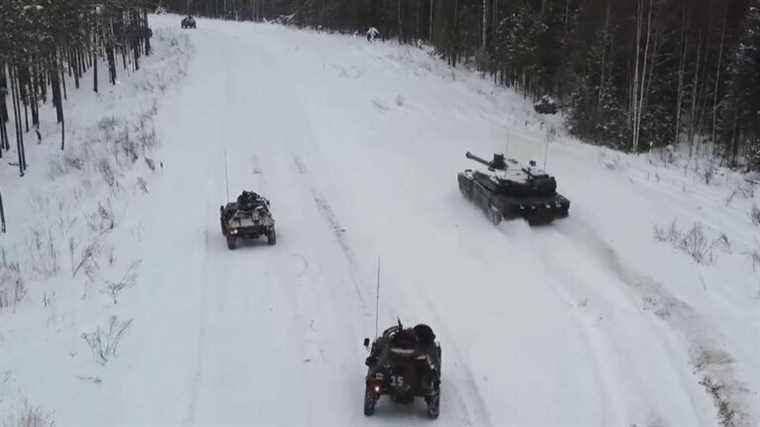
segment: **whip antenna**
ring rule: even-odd
[[[226,187],[227,203],[231,202],[230,201],[229,184],[228,161],[227,150],[225,146],[224,152],[225,160],[225,181]]]
[[[378,336],[379,314],[379,308],[380,284],[381,264],[380,257],[378,257],[377,279],[376,296],[376,327],[375,340]]]

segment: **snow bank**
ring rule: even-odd
[[[43,139],[39,145],[27,140],[28,171],[25,177],[20,178],[7,168],[2,171],[2,192],[9,232],[0,241],[0,320],[4,326],[0,332],[0,365],[8,367],[0,384],[0,412],[9,411],[26,397],[35,402],[41,392],[27,389],[29,375],[43,375],[43,372],[29,372],[25,368],[40,370],[39,361],[49,367],[58,365],[65,356],[57,346],[62,338],[73,353],[81,346],[76,340],[91,342],[100,339],[94,335],[75,336],[78,328],[90,328],[93,301],[117,303],[118,293],[125,288],[114,277],[136,263],[121,257],[117,236],[132,232],[122,226],[134,200],[149,192],[151,183],[160,174],[161,162],[156,150],[160,144],[156,131],[156,115],[161,104],[186,73],[192,49],[187,36],[164,30],[157,30],[152,40],[154,51],[146,60],[141,70],[125,77],[114,86],[103,87],[100,94],[93,94],[85,88],[70,92],[67,104],[66,149],[62,152],[57,149],[60,136],[50,105],[41,109]],[[19,410],[19,420],[56,418],[43,410],[25,403]],[[61,332],[61,321],[74,329],[73,336],[50,338]],[[34,355],[24,354],[30,347],[19,342],[35,343]],[[49,327],[41,330],[35,323],[45,318]],[[83,313],[80,319],[61,319],[79,311]],[[109,350],[115,354],[116,343]]]

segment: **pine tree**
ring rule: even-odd
[[[760,0],[752,0],[748,9],[739,41],[736,48],[733,63],[728,72],[730,80],[727,93],[723,100],[721,109],[723,125],[721,129],[730,142],[730,150],[727,154],[733,164],[737,163],[740,152],[741,146],[745,145],[746,155],[751,167],[755,169],[760,168]]]

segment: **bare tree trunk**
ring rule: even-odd
[[[603,44],[602,55],[600,67],[600,81],[598,86],[599,88],[597,95],[597,102],[594,111],[594,117],[597,117],[599,107],[602,103],[602,99],[606,84],[607,77],[606,73],[607,61],[608,46],[607,46],[609,34],[610,12],[611,12],[609,0],[607,0],[606,5],[605,20],[603,36],[604,38],[602,42]]]
[[[415,45],[417,41],[421,39],[421,28],[420,30],[421,22],[422,8],[422,4],[421,0],[415,0],[416,7],[415,18]]]
[[[150,34],[150,29],[149,25],[147,8],[143,8],[143,29],[145,38],[144,43],[145,55],[150,57],[151,53]]]
[[[641,76],[641,85],[638,89],[639,95],[638,105],[636,109],[635,135],[634,142],[633,151],[637,152],[639,147],[641,120],[644,107],[644,103],[647,91],[646,92],[647,84],[647,74],[648,60],[654,63],[649,57],[649,52],[652,30],[653,0],[649,0],[649,11],[647,21],[647,32]]]
[[[20,114],[18,79],[18,71],[14,66],[9,67],[10,72],[9,79],[11,83],[11,90],[14,118],[14,123],[16,132],[16,136],[18,160],[19,173],[23,178],[25,169],[25,159],[23,147],[23,135],[22,124]]]
[[[96,37],[97,33],[97,24],[95,24],[95,29],[93,33],[92,58],[93,72],[93,89],[96,94],[98,91],[98,73],[97,50],[97,41]]]
[[[6,233],[6,223],[2,198],[2,197],[0,193],[0,230],[2,233]]]
[[[402,0],[397,0],[397,9],[398,31],[398,35],[399,41],[400,43],[404,43],[403,25],[402,18]]]
[[[498,0],[492,0],[491,11],[491,39],[492,41],[496,40],[496,34],[499,23],[498,18]]]
[[[6,123],[8,119],[7,105],[6,96],[8,92],[8,87],[6,77],[6,65],[4,62],[0,62],[0,157],[1,159],[3,150],[7,150],[9,146]]]
[[[67,92],[65,75],[63,67],[61,67],[61,82],[63,90],[63,99],[67,101]],[[56,64],[58,64],[57,58],[56,60]]]
[[[694,141],[696,134],[697,107],[699,94],[699,80],[702,57],[703,42],[702,41],[703,36],[701,31],[700,31],[697,44],[697,54],[693,79],[692,84],[692,88],[689,131],[688,135],[690,147],[690,161],[692,157],[694,146]]]
[[[61,123],[63,119],[62,97],[61,86],[61,78],[59,73],[57,57],[54,53],[49,64],[51,69],[50,72],[52,89],[53,103],[56,110],[57,123]]]
[[[34,128],[36,135],[38,139],[38,144],[41,144],[42,139],[39,130],[39,115],[37,91],[37,81],[40,75],[32,65],[30,72],[30,82],[31,104],[32,124]]]
[[[79,50],[77,49],[73,51],[72,57],[73,61],[74,73],[73,73],[75,85],[75,89],[79,89],[80,85],[79,81],[80,73],[79,68],[80,70],[80,65]]]
[[[681,39],[679,61],[678,82],[676,106],[675,131],[674,137],[676,144],[679,140],[680,132],[680,123],[683,95],[683,85],[685,69],[686,57],[688,42],[688,16],[687,14],[688,6],[684,5],[683,9]]]
[[[733,121],[732,126],[732,135],[731,139],[732,143],[731,162],[731,166],[734,167],[737,165],[737,160],[739,149],[738,123],[738,108],[734,107]]]
[[[638,102],[637,104],[639,85],[639,66],[641,50],[641,36],[643,21],[643,9],[642,2],[645,0],[637,0],[636,24],[636,45],[634,53],[634,78],[631,96],[632,128],[632,148],[635,152],[637,144],[637,120],[638,114],[637,110]]]
[[[129,69],[127,65],[127,57],[126,53],[127,49],[126,45],[117,50],[121,53],[121,55],[123,63],[123,69],[128,72],[125,74],[128,74]]]
[[[569,20],[569,6],[570,0],[565,0],[565,5],[563,17],[563,23],[565,27],[565,31],[567,32],[567,27]]]
[[[485,49],[486,45],[487,34],[488,20],[488,15],[487,0],[482,0],[482,22],[481,45],[481,49]]]
[[[454,58],[453,63],[453,67],[456,67],[459,51],[459,18],[459,0],[454,0],[454,7],[453,26],[454,30],[453,55]]]
[[[116,61],[113,43],[111,41],[107,41],[106,48],[106,54],[109,72],[109,79],[112,85],[116,85]]]
[[[430,0],[429,21],[429,40],[432,44],[433,38],[433,30],[434,26],[433,23],[433,19],[434,13],[433,15],[434,5],[434,1],[436,0]]]
[[[717,119],[718,101],[718,95],[723,53],[726,30],[727,16],[728,12],[727,7],[724,15],[721,36],[718,59],[716,69],[716,74],[714,91],[713,96],[712,119],[712,136],[711,138],[712,144],[715,144],[716,136]]]
[[[25,132],[29,133],[29,121],[28,108],[29,102],[27,84],[28,86],[27,69],[25,65],[21,69],[22,71],[19,76],[20,82],[20,98],[22,102],[24,108],[24,112]]]

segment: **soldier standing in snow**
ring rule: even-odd
[[[379,31],[374,27],[370,27],[367,32],[367,40],[370,42],[374,41],[374,40],[377,36],[379,33]]]

